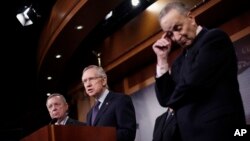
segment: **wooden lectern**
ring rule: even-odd
[[[48,125],[39,129],[33,133],[20,140],[23,141],[116,141],[116,132],[114,127],[97,127],[87,126],[67,125]]]

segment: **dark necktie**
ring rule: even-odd
[[[99,107],[100,103],[101,102],[97,101],[94,106],[92,112],[92,120],[91,118],[92,125],[93,125],[97,114],[99,110]]]
[[[174,113],[173,112],[173,111],[168,108],[167,113],[168,113],[166,119],[167,120],[171,115],[172,117]]]

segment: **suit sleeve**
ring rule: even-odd
[[[156,78],[155,88],[156,96],[157,99],[159,103],[162,107],[166,107],[168,106],[167,103],[170,98],[171,95],[174,89],[175,85],[175,83],[172,78],[169,74],[170,73],[165,73],[164,75],[158,78]]]
[[[118,127],[117,132],[118,140],[121,141],[134,141],[136,132],[136,123],[135,110],[132,101],[133,100],[129,97],[131,96],[124,95],[120,100],[119,105],[116,109],[117,121]]]

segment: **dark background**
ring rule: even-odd
[[[46,110],[45,101],[46,97],[39,96],[37,93],[36,62],[36,53],[39,36],[43,26],[48,17],[50,11],[55,0],[16,0],[4,3],[1,5],[3,12],[2,11],[1,30],[1,68],[1,102],[0,106],[1,110],[0,119],[0,141],[15,141],[46,124],[50,121],[50,119]],[[32,3],[41,16],[35,24],[31,26],[23,27],[16,18],[16,14],[20,12],[25,5],[29,5]]]

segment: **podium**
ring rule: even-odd
[[[114,127],[97,127],[87,126],[69,125],[48,125],[41,128],[27,136],[20,140],[21,141],[116,141],[116,132]]]

